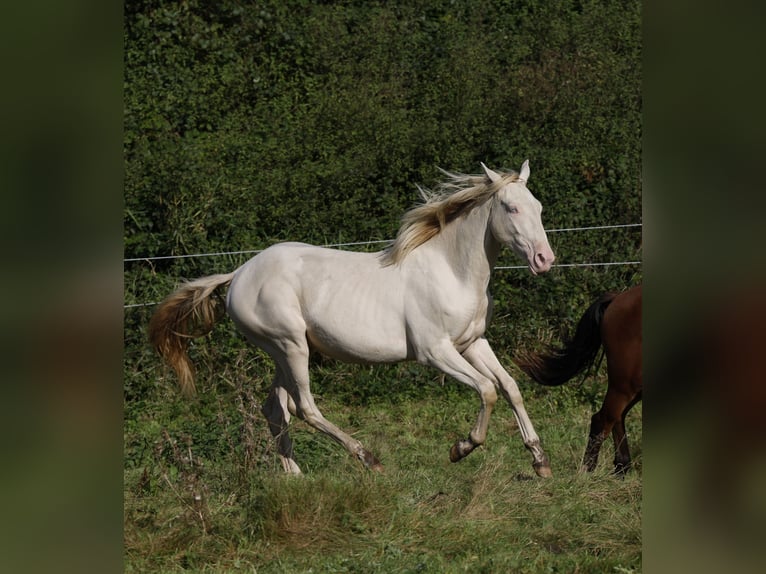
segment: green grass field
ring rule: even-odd
[[[313,370],[316,401],[327,417],[361,440],[385,464],[384,474],[371,473],[328,438],[295,419],[291,427],[297,459],[305,474],[299,478],[283,475],[263,418],[258,411],[270,365],[260,355],[243,351],[216,372],[198,359],[200,397],[184,401],[154,359],[132,361],[131,380],[142,379],[147,389],[141,397],[125,400],[125,571],[136,572],[641,572],[641,405],[637,406],[626,421],[636,469],[623,480],[611,476],[612,445],[605,443],[598,470],[589,476],[578,473],[590,416],[606,388],[603,374],[583,384],[551,389],[535,387],[519,378],[528,410],[553,466],[553,479],[536,478],[509,405],[499,402],[493,414],[487,444],[456,465],[449,462],[448,451],[454,440],[467,434],[476,416],[479,401],[472,391],[419,366],[363,367],[320,362]]]

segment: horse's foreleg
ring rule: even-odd
[[[497,394],[493,384],[488,378],[476,370],[454,347],[451,343],[447,342],[433,350],[428,358],[428,363],[450,376],[476,390],[480,396],[481,405],[476,422],[467,439],[458,440],[450,449],[450,460],[455,463],[468,455],[478,446],[485,443],[490,416],[497,399]]]
[[[503,367],[492,350],[486,339],[480,338],[462,354],[471,364],[485,376],[496,383],[513,410],[514,416],[519,427],[525,447],[533,454],[533,467],[537,475],[541,477],[552,477],[549,461],[543,450],[538,436],[526,411],[521,394],[515,381]]]

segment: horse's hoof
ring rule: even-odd
[[[384,467],[380,462],[373,454],[366,450],[363,450],[362,454],[359,457],[365,466],[369,469],[373,471],[382,473],[384,471]]]
[[[552,472],[550,466],[547,464],[533,464],[533,467],[537,475],[542,478],[548,478],[552,477]]]
[[[453,445],[450,450],[450,462],[457,462],[472,452],[476,446],[471,439],[465,440],[459,440],[455,443]]]

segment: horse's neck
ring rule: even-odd
[[[465,280],[475,281],[479,285],[486,286],[500,251],[500,246],[489,229],[489,218],[492,201],[487,201],[482,205],[475,208],[468,214],[448,224],[434,240],[434,246],[442,252],[457,276]]]

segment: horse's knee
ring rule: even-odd
[[[478,388],[481,397],[483,405],[484,405],[490,408],[494,407],[498,399],[497,391],[492,383],[488,382]]]
[[[489,386],[482,389],[481,392],[481,398],[483,403],[490,408],[493,408],[497,402],[497,392],[495,389],[494,385],[490,384]]]

